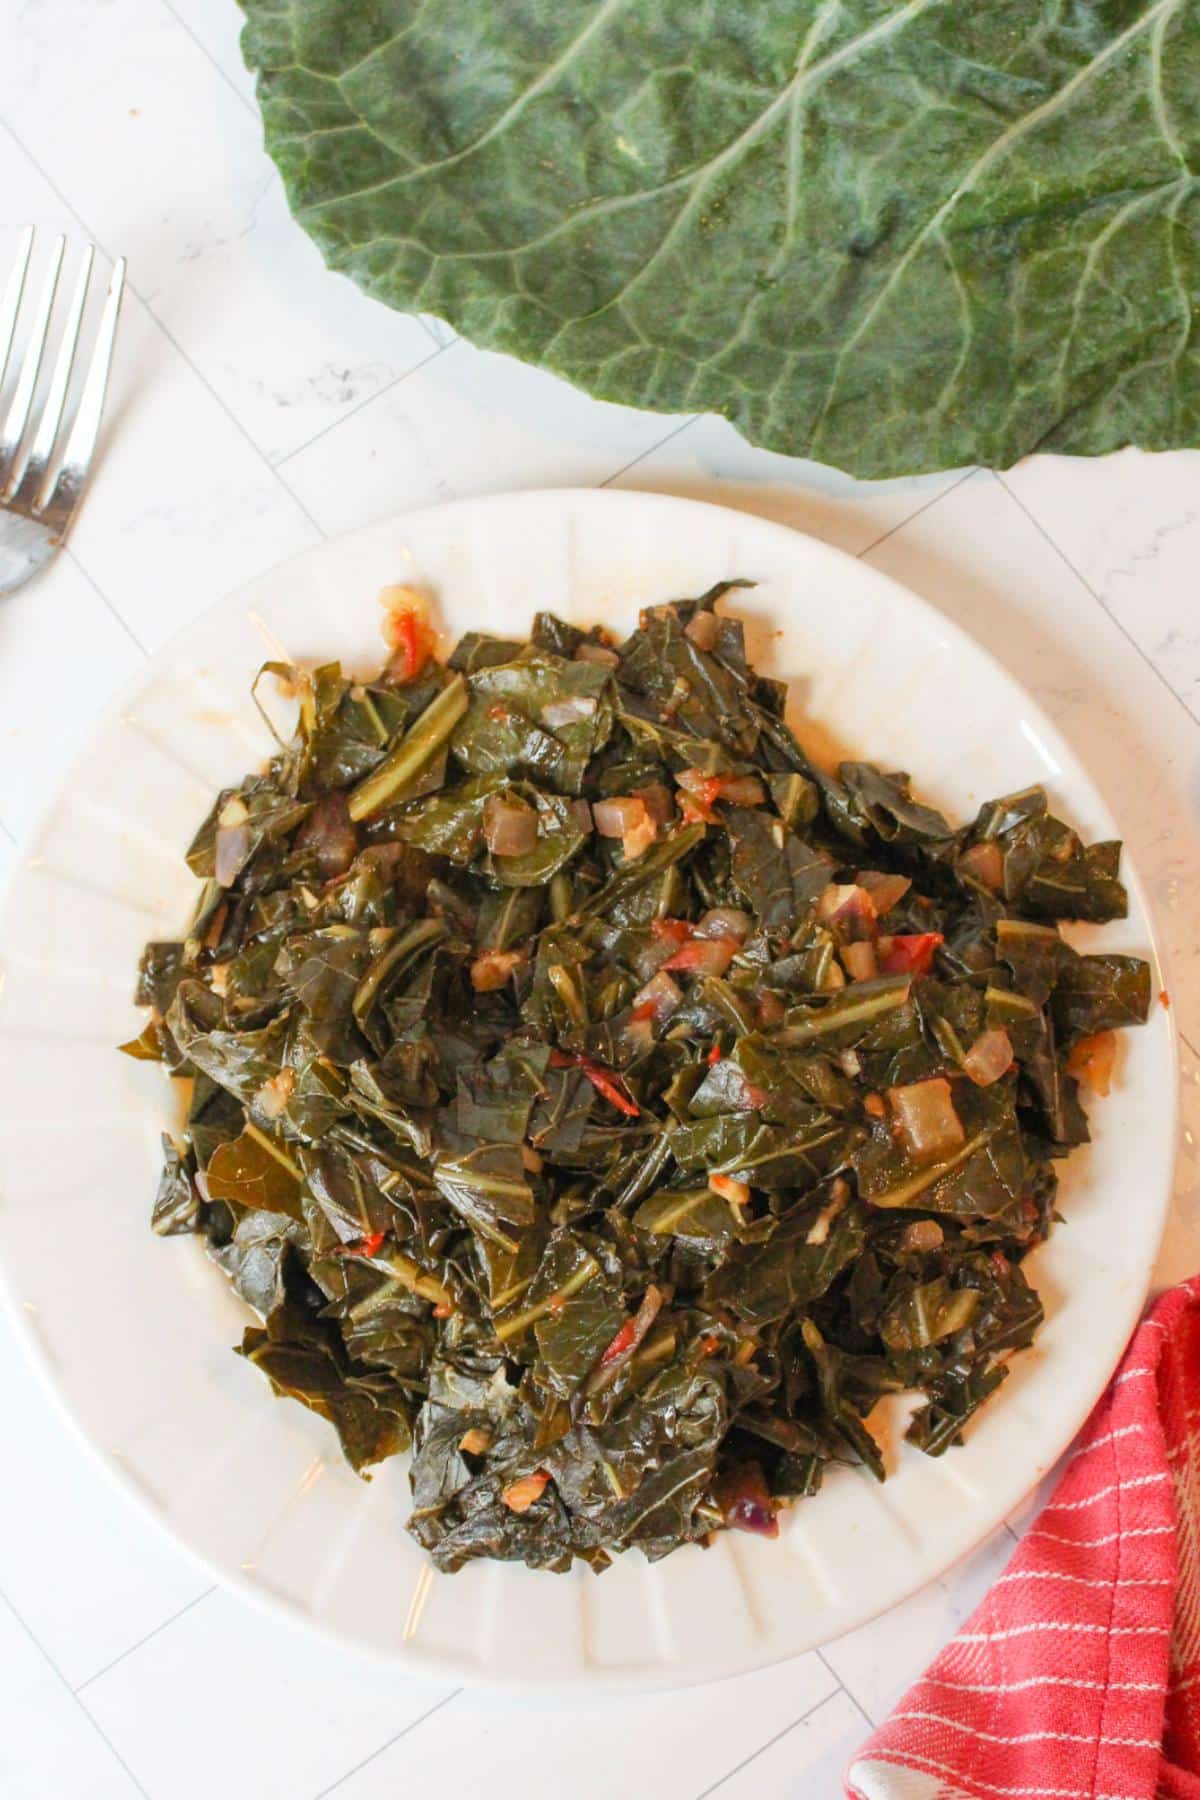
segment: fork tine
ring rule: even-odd
[[[100,428],[126,269],[126,261],[122,256],[114,266],[97,336],[78,408],[66,446],[61,468],[51,491],[39,496],[34,511],[52,510],[69,514],[86,478]]]
[[[34,226],[26,226],[22,232],[16,256],[0,307],[0,384],[5,376],[15,334],[18,314],[34,239]]]
[[[11,404],[0,433],[0,480],[5,480],[11,459],[18,449],[27,425],[46,340],[66,239],[60,235],[53,250]]]
[[[40,482],[53,453],[55,440],[61,423],[94,259],[94,246],[89,244],[85,251],[50,383],[33,444],[26,462],[19,472],[14,471],[10,485],[15,489],[27,484],[31,487]]]

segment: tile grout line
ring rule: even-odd
[[[980,471],[978,466],[971,466],[957,475],[953,481],[923,502],[911,513],[895,523],[860,550],[854,553],[858,559],[864,558],[898,532],[909,525],[956,490]]]
[[[646,448],[603,480],[595,485],[599,488],[606,488],[613,482],[697,423],[705,415],[697,414],[686,419],[654,443]]]
[[[238,99],[254,116],[258,116],[258,108],[254,100],[245,95],[212,53],[176,9],[170,0],[160,0],[160,4],[216,71],[221,78]]]
[[[100,1679],[200,1603],[218,1591],[219,1584],[214,1583],[165,1619],[107,1663],[80,1682],[73,1691],[78,1698],[84,1690]]]
[[[1200,725],[1200,717],[1166,677],[1148,653],[1138,642],[1103,597],[1078,568],[1043,524],[1005,480],[1002,472],[992,471],[995,480],[1109,618],[1136,654],[1193,722]]]
[[[143,308],[147,315],[256,456],[323,541],[328,536],[281,475],[247,429],[236,416],[205,375],[191,359],[151,304],[135,285],[127,279],[126,290]],[[110,261],[115,260],[98,234],[92,232],[87,222],[8,122],[0,116],[0,124],[87,237],[96,244]]]
[[[815,1653],[831,1676],[846,1694],[871,1731],[876,1730],[876,1722],[873,1718],[847,1685],[838,1675],[836,1671],[828,1660],[822,1647],[818,1646]]]
[[[162,7],[181,29],[247,111],[260,122],[260,132],[262,127],[261,113],[256,98],[246,94],[177,10],[171,0],[159,0]],[[438,349],[449,348],[421,318],[417,318],[417,323]],[[265,155],[265,143],[261,147]]]
[[[138,650],[143,658],[148,658],[150,653],[113,603],[67,544],[64,548],[65,555]]]
[[[461,340],[455,339],[453,343],[437,346],[409,368],[398,374],[380,388],[365,396],[337,418],[328,422],[309,438],[269,464],[277,475],[286,464],[312,447],[316,443],[392,391],[411,376],[451,350]],[[284,477],[280,476],[289,493],[293,491]]]
[[[753,1751],[696,1796],[696,1800],[705,1800],[771,1748],[822,1708],[836,1698],[839,1692],[846,1693],[854,1705],[858,1705],[839,1680],[835,1689],[762,1743]]]
[[[137,1792],[146,1800],[150,1800],[150,1796],[90,1710],[71,1686],[58,1666],[6,1594],[0,1591],[0,1599],[10,1612],[15,1621],[74,1702],[99,1738],[122,1769]]]
[[[457,1688],[445,1695],[428,1709],[348,1770],[314,1796],[314,1800],[323,1800],[370,1763],[463,1693],[465,1689]]]

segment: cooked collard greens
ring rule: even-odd
[[[830,774],[810,761],[784,719],[785,689],[748,665],[740,623],[717,609],[729,582],[699,598],[650,608],[625,644],[540,613],[527,643],[469,632],[442,666],[413,598],[393,593],[387,628],[395,653],[376,681],[268,665],[300,695],[297,730],[265,769],[219,795],[187,856],[204,887],[184,940],[147,945],[136,993],[150,1020],[128,1050],[191,1082],[182,1142],[168,1141],[152,1224],[162,1234],[195,1233],[257,1318],[239,1347],[276,1389],[329,1419],[356,1471],[412,1446],[412,1532],[443,1571],[484,1555],[559,1570],[637,1545],[652,1559],[728,1525],[773,1536],[781,1506],[815,1492],[832,1461],[885,1469],[868,1417],[883,1394],[920,1392],[907,1436],[933,1456],[955,1443],[1042,1318],[1021,1263],[1054,1221],[1055,1161],[1089,1136],[1080,1087],[1107,1091],[1116,1028],[1146,1018],[1148,965],[1128,955],[1078,955],[1055,922],[1124,915],[1118,844],[1084,845],[1035,788],[990,802],[962,828],[912,796],[908,776],[849,761]]]

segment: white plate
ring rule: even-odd
[[[558,1577],[494,1563],[436,1576],[402,1527],[409,1506],[405,1468],[393,1460],[366,1486],[343,1466],[329,1428],[303,1408],[273,1400],[260,1375],[229,1352],[247,1318],[194,1241],[158,1241],[147,1227],[162,1128],[174,1118],[162,1071],[116,1055],[111,1047],[139,1027],[128,995],[143,940],[179,933],[195,891],[180,855],[215,789],[264,757],[270,746],[247,690],[274,638],[295,657],[372,668],[380,658],[378,587],[395,579],[427,582],[437,593],[448,641],[469,625],[523,635],[537,607],[625,630],[643,603],[694,593],[731,574],[759,583],[737,599],[756,664],[792,680],[801,736],[820,757],[842,747],[915,773],[920,793],[962,817],[989,796],[1044,780],[1062,812],[1090,838],[1113,835],[1113,820],[1058,732],[1000,666],[927,605],[862,563],[792,531],[719,508],[648,494],[562,491],[494,497],[411,514],[309,551],[221,603],[164,648],[98,728],[55,800],[15,880],[3,925],[8,980],[1,1017],[0,1257],[29,1340],[83,1434],[161,1522],[230,1584],[356,1647],[454,1679],[598,1687],[675,1685],[723,1676],[791,1656],[863,1622],[943,1571],[998,1523],[1061,1453],[1099,1395],[1139,1312],[1163,1223],[1173,1155],[1177,1075],[1172,1024],[1156,1005],[1149,1027],[1123,1035],[1116,1091],[1093,1109],[1094,1145],[1070,1159],[1061,1202],[1068,1221],[1033,1261],[1047,1323],[960,1448],[935,1461],[897,1443],[885,1486],[847,1469],[786,1515],[778,1542],[725,1533],[710,1552],[691,1546],[652,1566],[631,1554],[598,1579],[583,1569]],[[1130,919],[1082,938],[1156,957],[1143,889],[1126,862]]]

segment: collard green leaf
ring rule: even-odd
[[[451,674],[435,661],[353,685],[336,665],[284,674],[300,693],[297,729],[267,768],[219,798],[193,853],[206,875],[187,934],[146,948],[137,988],[150,1020],[126,1049],[191,1081],[181,1144],[167,1139],[152,1228],[198,1235],[234,1292],[259,1318],[241,1348],[276,1387],[331,1422],[357,1470],[414,1442],[412,1532],[442,1571],[486,1555],[558,1571],[637,1547],[651,1559],[724,1526],[770,1529],[774,1508],[815,1492],[830,1461],[852,1459],[884,1474],[868,1417],[883,1394],[920,1394],[910,1436],[934,1455],[955,1442],[1042,1318],[1021,1259],[1057,1225],[1055,1162],[1089,1133],[1073,1056],[1078,1040],[1146,1017],[1150,970],[1131,956],[1076,954],[1053,923],[1063,910],[1105,917],[1123,905],[1113,846],[1086,847],[1035,788],[991,802],[960,832],[912,797],[908,778],[854,762],[830,777],[812,766],[783,717],[786,691],[750,666],[741,622],[714,610],[731,583],[648,610],[625,645],[541,613],[529,645],[469,637]],[[538,821],[534,849],[515,859],[488,850],[484,808],[493,795],[515,795]],[[594,831],[596,803],[633,794],[650,813],[616,840]],[[889,901],[882,914],[856,891],[859,880]]]
[[[472,341],[543,365],[605,399],[674,413],[707,408],[730,418],[751,441],[875,478],[980,462],[1005,467],[1036,448],[1095,455],[1131,441],[1152,449],[1197,441],[1189,341],[1195,274],[1176,250],[1193,226],[1200,129],[1189,104],[1200,28],[1191,8],[1016,0],[999,7],[758,0],[736,12],[639,4],[599,13],[591,4],[408,13],[364,11],[352,22],[307,0],[250,0],[243,46],[293,212],[329,262],[393,307],[440,314]]]

